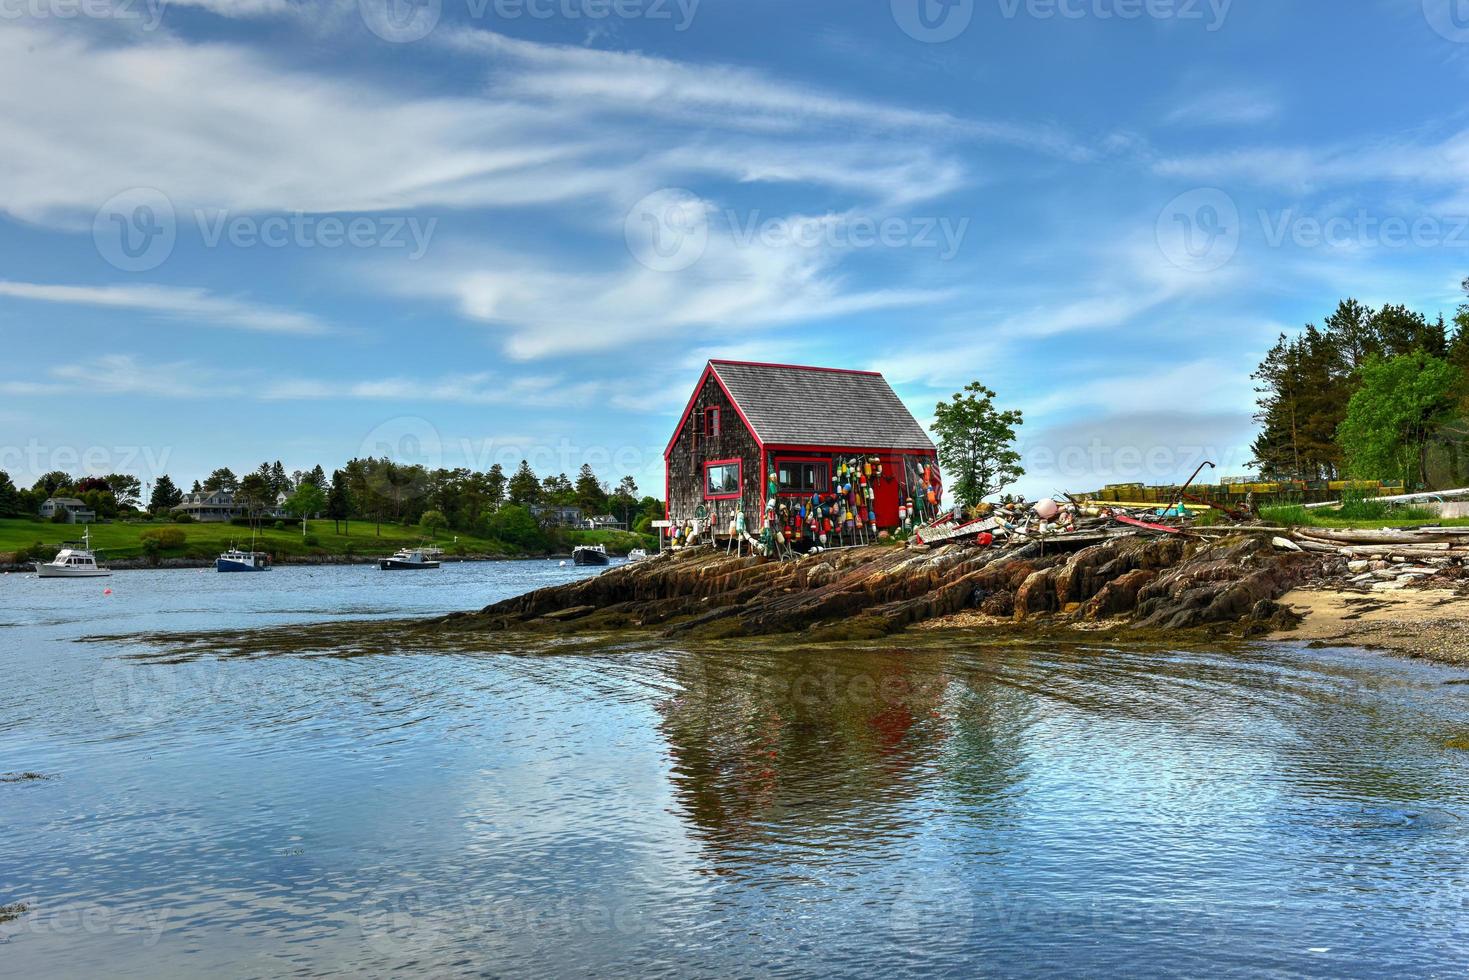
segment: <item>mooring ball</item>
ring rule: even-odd
[[[1043,520],[1052,520],[1060,513],[1060,505],[1055,501],[1051,499],[1042,499],[1035,504],[1033,508],[1035,514]]]

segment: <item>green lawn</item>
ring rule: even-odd
[[[267,525],[256,540],[256,550],[268,552],[279,558],[324,558],[351,555],[367,558],[388,555],[403,547],[429,543],[452,556],[518,556],[525,552],[505,542],[441,529],[435,538],[422,528],[352,522],[348,534],[337,534],[331,520],[311,520],[307,533],[316,539],[315,546],[304,543],[299,525],[291,521],[283,531]],[[248,549],[252,542],[250,529],[227,524],[117,523],[91,525],[91,543],[105,558],[124,559],[143,557],[142,533],[150,529],[175,529],[185,536],[183,547],[166,549],[161,555],[166,558],[211,559],[234,544]],[[0,555],[8,556],[37,542],[52,547],[81,538],[83,527],[17,519],[0,519]],[[603,543],[612,554],[623,554],[635,547],[656,547],[656,541],[629,532],[591,531],[568,533],[569,545]]]
[[[1376,529],[1386,527],[1400,527],[1405,528],[1426,526],[1469,527],[1469,519],[1444,519],[1424,510],[1412,508],[1386,508],[1379,517],[1346,517],[1332,508],[1309,509],[1297,505],[1261,507],[1260,518],[1270,524],[1286,527],[1312,527],[1354,529]]]

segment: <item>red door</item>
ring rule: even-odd
[[[881,457],[883,474],[876,483],[874,506],[879,527],[887,529],[895,528],[899,525],[900,487],[899,477],[902,471],[902,461],[900,457]]]

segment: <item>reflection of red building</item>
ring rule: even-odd
[[[934,444],[882,376],[876,372],[715,360],[708,362],[665,452],[669,517],[679,524],[702,514],[725,521],[741,510],[755,527],[766,507],[769,474],[776,474],[779,495],[791,502],[830,493],[844,480],[871,487],[871,516],[879,528],[898,527],[900,501],[924,494],[922,470],[937,460]]]

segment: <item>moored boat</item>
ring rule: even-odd
[[[244,551],[234,547],[216,557],[216,571],[221,572],[252,572],[270,570],[269,554],[253,551]]]
[[[406,570],[439,568],[441,564],[437,556],[442,553],[437,549],[427,548],[404,548],[387,558],[380,559],[379,563],[381,570]]]
[[[629,563],[635,562],[647,559],[649,555],[645,549],[637,548],[629,552],[627,559]]]
[[[609,564],[609,558],[605,546],[598,544],[596,545],[580,545],[573,549],[573,564],[580,566],[597,566]]]
[[[61,549],[50,563],[35,562],[37,576],[41,578],[83,578],[106,577],[112,574],[111,570],[98,565],[94,553],[90,548],[89,528],[86,528],[80,548],[70,547]]]

